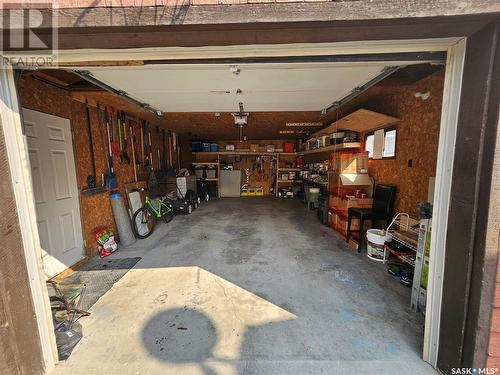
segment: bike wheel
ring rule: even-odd
[[[132,226],[135,234],[138,238],[142,239],[146,238],[151,235],[155,226],[156,222],[156,218],[155,217],[146,206],[144,206],[135,212],[132,219]]]

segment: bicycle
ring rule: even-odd
[[[139,209],[133,214],[132,223],[132,227],[136,236],[141,239],[149,237],[153,231],[156,224],[159,219],[163,219],[165,223],[169,223],[174,218],[174,205],[172,201],[166,197],[159,197],[153,199],[146,195],[144,206]]]

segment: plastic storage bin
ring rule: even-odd
[[[211,143],[210,146],[210,151],[213,152],[217,152],[219,151],[219,147],[217,143]]]
[[[283,145],[283,151],[286,153],[293,153],[294,151],[294,143],[289,142],[285,142]]]
[[[202,151],[205,152],[210,152],[211,144],[209,143],[204,142],[203,144],[202,142]]]
[[[318,208],[318,200],[320,192],[320,188],[314,187],[310,187],[309,189],[309,193],[308,206],[310,209],[314,209]]]
[[[203,150],[202,147],[202,142],[198,141],[194,141],[191,143],[192,151],[195,152],[201,152]]]
[[[212,179],[216,178],[216,169],[206,169],[206,178],[208,179]]]
[[[322,224],[327,225],[328,225],[328,215],[329,211],[328,202],[329,198],[328,195],[321,194],[318,198],[318,206],[317,215]]]

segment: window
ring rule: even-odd
[[[393,130],[389,130],[385,132],[384,145],[383,157],[387,158],[391,157],[395,157],[396,149],[396,131],[395,129]]]
[[[396,156],[396,139],[397,129],[384,130],[384,139],[382,144],[379,146],[384,148],[378,151],[382,151],[377,153],[374,149],[375,145],[375,133],[367,134],[365,142],[365,151],[368,151],[369,158],[373,158],[374,153],[377,154],[382,155],[382,158],[392,158]]]
[[[365,151],[368,151],[368,155],[370,159],[371,158],[373,157],[374,139],[374,134],[371,134],[366,137],[365,147]]]

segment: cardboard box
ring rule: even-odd
[[[275,152],[275,145],[267,145],[266,150],[268,152]]]
[[[330,158],[331,168],[334,171],[341,174],[349,174],[368,173],[368,152],[342,152],[340,153],[332,153]]]
[[[373,198],[359,198],[345,199],[334,195],[330,195],[329,202],[329,206],[337,210],[346,211],[351,207],[356,208],[372,208],[373,202]]]
[[[250,151],[255,152],[259,151],[259,145],[257,144],[250,144]]]

